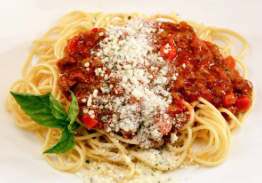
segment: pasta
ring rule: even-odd
[[[199,97],[195,102],[184,102],[186,108],[189,113],[189,118],[187,122],[179,131],[180,134],[174,143],[169,143],[159,150],[167,157],[166,163],[157,163],[148,158],[150,155],[143,153],[150,153],[151,150],[135,149],[131,146],[136,143],[129,139],[124,138],[115,134],[111,134],[99,129],[91,131],[86,131],[82,127],[76,135],[76,144],[74,148],[66,153],[62,154],[44,154],[45,158],[50,165],[56,169],[63,171],[76,172],[83,168],[88,169],[103,162],[113,165],[121,169],[125,172],[123,181],[132,180],[138,173],[136,169],[137,164],[142,164],[154,170],[164,172],[177,169],[183,165],[198,164],[205,166],[215,166],[223,162],[229,151],[231,140],[231,131],[236,127],[241,126],[243,113],[236,115],[226,108],[217,108],[213,104],[203,97]],[[181,21],[175,14],[147,16],[138,14],[118,14],[90,13],[75,11],[64,16],[46,33],[41,38],[34,41],[32,48],[22,70],[22,78],[14,83],[11,88],[11,91],[34,94],[44,94],[49,92],[53,95],[66,106],[70,104],[59,87],[59,70],[56,62],[64,57],[64,51],[70,39],[84,31],[90,30],[95,27],[106,28],[109,26],[122,26],[126,24],[130,18],[141,17],[151,20],[177,23]],[[242,76],[247,77],[247,70],[243,60],[248,48],[248,43],[242,36],[230,30],[206,26],[192,22],[189,22],[200,39],[212,42],[217,42],[220,51],[224,56],[231,55],[231,49],[235,44],[234,40],[240,41],[242,47],[235,57],[237,64],[241,69]],[[11,96],[8,99],[8,108],[17,120],[16,122],[19,127],[34,133],[43,141],[43,149],[45,150],[57,141],[61,135],[60,131],[56,129],[43,127],[36,123],[27,116]],[[118,182],[120,179],[108,171],[101,172],[112,177]],[[92,163],[85,163],[90,160]]]

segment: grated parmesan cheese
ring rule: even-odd
[[[104,78],[103,84],[99,89],[103,95],[98,95],[99,91],[94,89],[92,96],[91,94],[87,100],[88,113],[94,115],[92,111],[92,105],[97,106],[102,110],[110,110],[114,111],[110,121],[106,126],[106,131],[130,133],[133,135],[142,147],[148,148],[152,146],[152,141],[161,144],[163,139],[157,122],[157,116],[165,114],[168,107],[172,101],[172,97],[167,88],[170,79],[176,80],[174,77],[167,77],[169,68],[159,53],[154,51],[154,45],[153,34],[157,31],[153,22],[147,21],[138,18],[130,20],[125,26],[112,26],[106,29],[106,37],[99,44],[99,48],[91,52],[94,56],[100,58],[103,64],[103,68],[96,68],[95,71],[96,76],[100,76]],[[161,117],[162,123],[172,120],[171,117],[167,118]],[[135,99],[133,103],[129,101],[133,96]],[[110,70],[111,73],[105,74],[105,70]],[[86,67],[90,66],[87,63]],[[167,44],[167,51],[169,49]]]

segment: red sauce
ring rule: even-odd
[[[171,51],[177,54],[173,59],[167,59],[170,65],[176,67],[176,72],[178,72],[178,76],[175,82],[170,83],[171,91],[174,98],[174,106],[171,107],[173,111],[180,110],[182,107],[177,104],[177,100],[181,99],[190,102],[196,101],[199,97],[203,97],[217,107],[225,107],[237,115],[241,112],[246,112],[251,104],[252,90],[252,86],[250,82],[242,77],[236,69],[235,66],[235,59],[231,56],[223,57],[219,51],[218,47],[212,43],[199,39],[193,30],[193,28],[184,22],[178,24],[168,23],[160,23],[159,26],[160,30],[156,36],[157,41],[156,48],[161,51],[166,44],[171,44]],[[174,41],[174,43],[170,43],[170,40]]]
[[[84,96],[90,93],[101,84],[101,78],[97,77],[94,72],[95,68],[101,67],[102,65],[101,61],[97,58],[91,55],[91,49],[96,49],[100,40],[104,39],[104,29],[95,28],[91,30],[74,37],[68,41],[68,43],[65,49],[65,57],[58,61],[57,65],[60,71],[61,75],[59,79],[59,84],[62,90],[67,97],[70,98],[69,90],[72,90],[75,94],[79,100]],[[86,63],[86,59],[88,59],[90,64],[90,69],[88,70],[84,67],[84,63]],[[81,104],[81,102],[78,103]]]
[[[178,74],[177,79],[169,83],[169,90],[172,94],[173,100],[168,109],[169,114],[174,117],[178,114],[184,114],[187,110],[183,101],[192,102],[196,101],[199,97],[203,97],[217,107],[225,107],[237,115],[242,112],[246,112],[249,108],[251,104],[252,90],[252,86],[250,82],[242,77],[235,67],[235,59],[231,56],[223,57],[219,51],[218,47],[210,42],[199,39],[193,30],[193,28],[184,22],[176,24],[170,23],[159,23],[157,32],[154,39],[156,40],[155,49],[167,62],[170,68],[175,68],[170,70],[170,75],[174,74],[174,70]],[[91,49],[94,50],[98,49],[98,43],[105,38],[104,29],[96,28],[74,37],[68,41],[68,45],[65,49],[65,57],[57,62],[58,67],[60,71],[59,84],[65,95],[70,99],[69,90],[73,91],[77,97],[81,109],[85,108],[86,103],[82,104],[81,99],[89,95],[95,89],[102,85],[102,78],[96,75],[94,71],[96,68],[104,66],[100,60],[91,54]],[[99,122],[102,115],[111,115],[113,111],[105,111],[97,109],[96,113],[97,115],[95,121],[86,116],[81,115],[84,122],[93,127],[103,128],[103,124]],[[185,124],[188,119],[185,114],[182,119],[176,125],[175,129],[179,129]],[[165,126],[162,128],[163,134],[167,135],[170,133],[172,126]],[[112,95],[121,95],[121,88],[114,88]],[[90,64],[88,71],[84,66],[87,59]],[[129,136],[128,133],[122,136]],[[118,81],[112,81],[113,84]]]

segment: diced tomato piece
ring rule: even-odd
[[[235,59],[231,56],[229,56],[225,58],[225,63],[227,67],[231,69],[235,68]]]
[[[231,94],[228,94],[224,97],[223,102],[224,106],[226,106],[227,107],[232,105],[235,104],[236,100],[236,98],[234,94],[233,93],[229,93]]]
[[[164,44],[160,49],[160,55],[164,58],[168,60],[166,61],[171,61],[176,57],[177,53],[175,46],[174,36],[173,38],[173,36],[169,36],[168,41],[168,43]]]
[[[247,96],[243,96],[239,97],[236,101],[236,107],[240,110],[238,111],[243,112],[247,111],[251,104],[251,99]]]
[[[89,115],[85,114],[81,116],[81,121],[89,128],[93,128],[97,126],[98,122],[97,120],[90,117]]]

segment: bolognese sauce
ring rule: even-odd
[[[207,41],[199,39],[191,26],[186,23],[153,22],[141,20],[132,20],[126,26],[120,27],[115,26],[107,29],[101,28],[94,28],[70,39],[65,49],[64,58],[60,59],[57,64],[60,72],[59,84],[66,97],[70,99],[69,91],[73,91],[77,97],[81,111],[79,117],[89,129],[96,128],[111,132],[128,139],[134,139],[140,147],[146,148],[153,147],[158,147],[165,143],[170,136],[180,130],[189,119],[189,112],[184,102],[192,103],[202,97],[218,108],[223,107],[229,110],[236,115],[247,111],[251,104],[252,86],[250,82],[244,79],[236,69],[235,59],[231,56],[223,56],[216,45]]]
[[[231,56],[224,57],[221,55],[217,46],[210,42],[199,39],[193,30],[194,28],[183,22],[179,24],[165,23],[160,24],[161,33],[157,34],[158,43],[157,46],[160,51],[168,44],[170,48],[166,53],[162,53],[163,56],[167,58],[171,65],[175,65],[178,75],[177,80],[171,84],[171,91],[177,97],[190,102],[196,101],[199,97],[203,97],[217,107],[223,107],[228,109],[236,115],[242,112],[246,112],[251,103],[252,86],[250,82],[242,77],[236,69],[235,59]],[[172,59],[168,59],[171,55]]]

